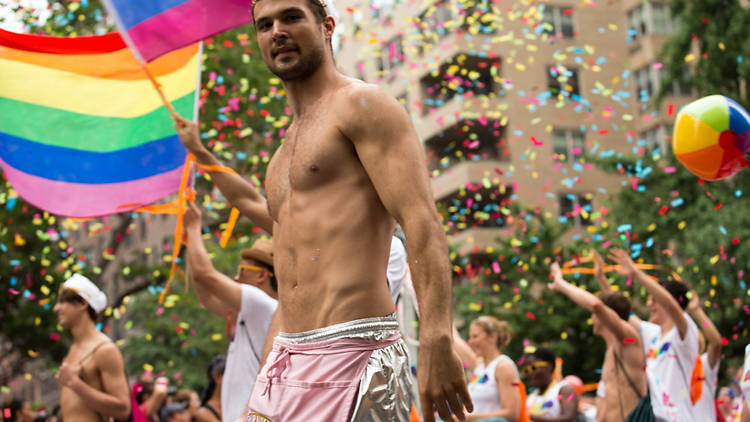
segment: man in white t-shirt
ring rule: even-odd
[[[241,262],[234,280],[216,270],[204,246],[201,233],[201,214],[194,202],[190,202],[183,217],[184,230],[187,241],[187,264],[190,271],[195,289],[201,305],[222,318],[229,318],[234,324],[234,334],[227,353],[227,358],[222,387],[221,404],[222,422],[233,421],[241,417],[254,385],[256,376],[260,368],[265,340],[272,318],[277,307],[277,286],[273,271],[273,248],[272,241],[262,238],[257,240],[250,249],[246,249],[241,252]]]
[[[718,384],[718,379],[721,356],[722,342],[721,335],[703,310],[697,292],[693,291],[687,309],[701,329],[704,335],[707,344],[705,353],[700,355],[703,383],[700,389],[700,395],[694,406],[695,419],[699,421],[714,422],[717,420],[716,399]]]
[[[646,357],[646,370],[650,392],[651,403],[657,421],[680,422],[700,422],[694,413],[690,387],[691,377],[699,353],[698,329],[695,323],[684,311],[688,303],[688,289],[682,282],[668,281],[661,285],[637,268],[627,252],[616,248],[610,250],[609,259],[620,265],[618,272],[627,277],[631,277],[649,293],[650,297],[647,304],[650,312],[649,322],[640,320],[635,314],[631,315],[630,322],[640,333]]]

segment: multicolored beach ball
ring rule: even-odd
[[[724,96],[712,95],[697,100],[684,107],[677,115],[674,130],[672,143],[675,156],[690,172],[703,179],[711,181],[729,177],[737,173],[748,164],[745,157],[750,157],[750,114],[736,102]]]

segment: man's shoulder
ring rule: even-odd
[[[334,101],[337,103],[335,108],[346,114],[355,114],[361,117],[373,113],[393,108],[398,110],[399,104],[397,100],[380,86],[356,80],[350,80],[341,86],[334,97]]]

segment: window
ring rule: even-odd
[[[569,39],[574,38],[573,13],[573,9],[567,7],[549,6],[549,5],[544,8],[543,24],[544,32],[549,34],[558,36]]]
[[[483,161],[487,160],[506,161],[511,160],[505,137],[505,127],[500,126],[499,120],[489,120],[484,124],[475,120],[465,120],[455,124],[425,141],[424,145],[427,150],[429,170],[443,170],[465,161]]]
[[[657,70],[650,64],[637,70],[633,73],[635,82],[636,98],[641,102],[648,102],[653,94],[654,94],[657,82]]]
[[[380,76],[388,75],[389,80],[395,79],[395,74],[393,70],[404,61],[403,42],[403,37],[400,35],[393,38],[382,47],[378,63],[378,68],[380,72]]]
[[[639,146],[644,146],[646,155],[651,155],[664,156],[665,153],[668,152],[671,146],[671,137],[673,128],[672,124],[664,125],[659,124],[639,133]]]
[[[583,155],[585,146],[584,135],[580,130],[575,129],[554,129],[552,133],[553,137],[553,144],[556,161],[571,163]]]
[[[417,21],[417,28],[420,35],[418,48],[420,53],[424,52],[427,45],[437,42],[447,36],[451,29],[450,24],[453,20],[453,16],[450,8],[446,1],[439,1],[425,10],[419,17]]]
[[[500,60],[483,58],[470,55],[460,54],[443,63],[437,70],[421,78],[420,82],[423,104],[423,114],[427,114],[432,110],[441,107],[457,96],[463,96],[484,95],[488,96],[495,95],[495,89],[499,84],[498,80],[500,73]]]
[[[648,34],[669,35],[673,33],[676,28],[676,24],[671,16],[669,5],[667,3],[651,2],[647,2],[641,4],[630,10],[627,14],[630,36],[634,39]]]
[[[582,193],[578,194],[572,193],[560,193],[558,199],[560,222],[568,222],[571,218],[575,220],[575,224],[581,226],[591,226],[591,217],[593,197],[590,193]]]
[[[656,94],[657,90],[663,88],[667,95],[686,96],[690,96],[691,92],[688,82],[690,77],[689,71],[685,69],[681,78],[664,87],[662,82],[665,75],[662,70],[654,67],[653,64],[649,64],[633,72],[637,101],[644,102],[648,102],[652,96]]]
[[[454,234],[472,228],[496,228],[505,226],[505,217],[502,208],[510,206],[513,191],[512,187],[501,185],[490,188],[480,187],[461,194],[457,192],[453,195],[440,200],[436,204],[440,213],[444,215],[448,234]]]
[[[562,94],[567,96],[574,95],[580,95],[579,83],[577,70],[573,69],[568,69],[561,65],[556,66],[547,66],[548,89],[554,95]]]

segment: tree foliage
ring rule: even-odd
[[[750,45],[747,38],[750,25],[750,9],[742,5],[740,0],[671,0],[670,5],[672,15],[678,23],[675,33],[667,41],[661,54],[665,66],[666,76],[662,87],[670,86],[673,81],[680,81],[687,84],[698,97],[715,94],[722,94],[734,99],[747,108],[750,104],[750,95],[747,85],[750,80]],[[659,101],[665,93],[663,88],[658,96]],[[690,78],[685,78],[686,69],[690,70]]]

